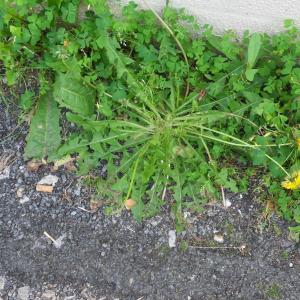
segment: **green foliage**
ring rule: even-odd
[[[27,143],[24,156],[27,159],[32,157],[41,159],[46,158],[50,159],[51,155],[54,155],[60,143],[59,111],[56,104],[53,100],[52,92],[50,91],[45,95],[41,96],[39,100],[38,100],[36,112],[34,116],[31,121],[30,130],[27,139]]]
[[[100,1],[56,0],[43,1],[32,0],[28,1],[6,1],[0,8],[0,59],[4,65],[8,84],[13,85],[30,69],[39,70],[40,94],[28,137],[25,157],[52,158],[63,157],[68,154],[77,154],[79,174],[84,174],[106,162],[107,173],[106,180],[95,180],[98,197],[105,200],[107,212],[118,211],[124,207],[124,200],[131,198],[137,203],[131,210],[138,220],[156,214],[162,205],[170,204],[177,221],[177,228],[182,228],[182,209],[202,210],[205,203],[220,196],[221,187],[235,192],[247,188],[248,172],[241,174],[240,167],[261,166],[266,172],[266,182],[269,188],[269,196],[277,200],[278,210],[285,218],[299,222],[299,192],[284,190],[280,184],[286,177],[291,180],[291,175],[299,169],[299,147],[296,142],[300,135],[300,69],[299,62],[300,46],[298,30],[290,20],[285,22],[285,31],[272,36],[256,33],[250,35],[247,31],[239,41],[234,32],[228,31],[222,36],[216,36],[210,26],[200,26],[182,10],[175,10],[167,6],[160,16],[151,10],[137,10],[137,5],[132,2],[123,7],[119,16],[114,16],[105,0]],[[65,111],[67,120],[77,126],[76,130],[65,137],[60,146],[57,103]],[[20,99],[20,105],[26,112],[36,105],[34,95],[27,92]],[[195,38],[194,31],[203,32]]]
[[[81,81],[75,77],[70,73],[65,74],[59,73],[57,76],[55,81],[53,95],[55,99],[61,106],[66,108],[74,112],[85,116],[89,116],[93,114],[95,105],[94,101],[95,97],[95,91],[88,87],[83,85]]]
[[[32,107],[34,103],[34,93],[31,91],[26,90],[20,97],[19,104],[19,105],[24,112],[25,112],[29,111]]]

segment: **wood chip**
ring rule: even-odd
[[[53,186],[47,185],[37,184],[36,187],[36,191],[41,192],[48,193],[52,193],[53,191]]]

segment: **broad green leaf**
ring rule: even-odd
[[[220,79],[222,80],[217,80],[217,81],[209,85],[207,89],[208,90],[208,94],[214,97],[218,96],[224,89],[225,85],[225,79]]]
[[[70,74],[65,74],[59,73],[56,79],[54,86],[54,97],[57,102],[63,107],[65,107],[76,113],[86,116],[92,115],[94,111],[95,91],[91,88],[83,85],[81,80],[76,79]]]
[[[266,159],[265,152],[259,149],[254,150],[251,154],[252,154],[253,164],[256,165],[263,165],[266,161]]]
[[[47,3],[48,1],[48,6],[57,6],[59,8],[61,5],[62,0],[48,0]]]
[[[248,56],[247,65],[247,69],[252,69],[254,66],[258,57],[259,52],[261,47],[262,42],[261,41],[261,37],[259,33],[254,33],[251,37],[249,42],[248,49]]]
[[[209,35],[211,36],[207,36],[207,39],[210,44],[217,50],[221,52],[228,58],[231,60],[235,60],[236,59],[236,55],[233,53],[232,53],[222,46],[222,38],[214,35]]]
[[[245,91],[242,92],[242,93],[245,98],[251,102],[262,102],[263,100],[263,98],[261,97],[256,93]]]
[[[253,81],[254,77],[258,70],[259,69],[247,69],[245,72],[246,79],[249,81]]]
[[[28,136],[26,137],[27,142],[24,155],[25,159],[34,158],[40,159],[45,158],[54,153],[60,144],[60,139],[59,114],[59,110],[56,103],[53,98],[52,92],[50,90],[48,93],[40,98],[38,102],[37,110],[35,114],[32,119]]]

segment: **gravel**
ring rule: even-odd
[[[9,176],[0,178],[0,299],[6,300],[57,299],[71,300],[92,299],[148,300],[157,299],[206,299],[300,299],[300,254],[299,245],[287,240],[287,230],[288,224],[274,215],[265,220],[262,214],[263,208],[256,198],[255,193],[237,194],[226,193],[226,198],[232,204],[226,210],[219,205],[211,205],[200,215],[185,210],[184,215],[187,226],[184,232],[174,233],[174,221],[167,207],[160,214],[141,223],[137,223],[128,211],[112,216],[105,216],[100,208],[96,213],[89,213],[90,192],[75,175],[62,169],[52,172],[50,166],[42,166],[37,172],[29,172],[22,158],[26,127],[19,127],[17,135],[4,139],[7,134],[15,132],[16,120],[0,103],[0,137],[1,141],[0,156],[13,151],[14,158],[9,167]],[[52,193],[39,193],[34,189],[38,181],[50,174],[57,176],[58,180]],[[223,243],[214,240],[215,235],[224,237]],[[61,243],[60,247],[54,247],[57,240]]]

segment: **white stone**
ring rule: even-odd
[[[231,201],[230,201],[226,199],[224,202],[224,207],[227,208],[231,207],[232,204]]]
[[[38,184],[43,185],[49,185],[54,187],[57,182],[58,182],[59,178],[57,176],[50,174],[48,175],[43,177],[38,183]]]
[[[169,247],[172,248],[176,247],[176,232],[174,230],[170,230],[168,234],[169,238]]]
[[[29,286],[24,286],[18,289],[17,300],[28,300],[29,298]]]
[[[63,244],[63,240],[66,236],[66,234],[61,235],[59,238],[56,239],[54,243],[53,243],[55,247],[59,249]]]
[[[30,201],[29,197],[25,195],[19,200],[20,204],[23,204]]]
[[[3,290],[5,286],[6,280],[4,276],[1,276],[0,279],[0,290]]]
[[[219,243],[224,243],[224,239],[223,235],[215,234],[214,237],[214,241],[218,242]]]
[[[10,172],[10,168],[9,166],[7,167],[3,170],[0,172],[0,180],[3,180],[9,178]]]
[[[24,191],[24,187],[21,187],[17,189],[16,195],[18,198],[22,198],[23,196]]]
[[[41,297],[41,300],[56,300],[56,295],[54,291],[49,291],[49,290],[45,292],[44,292]]]

